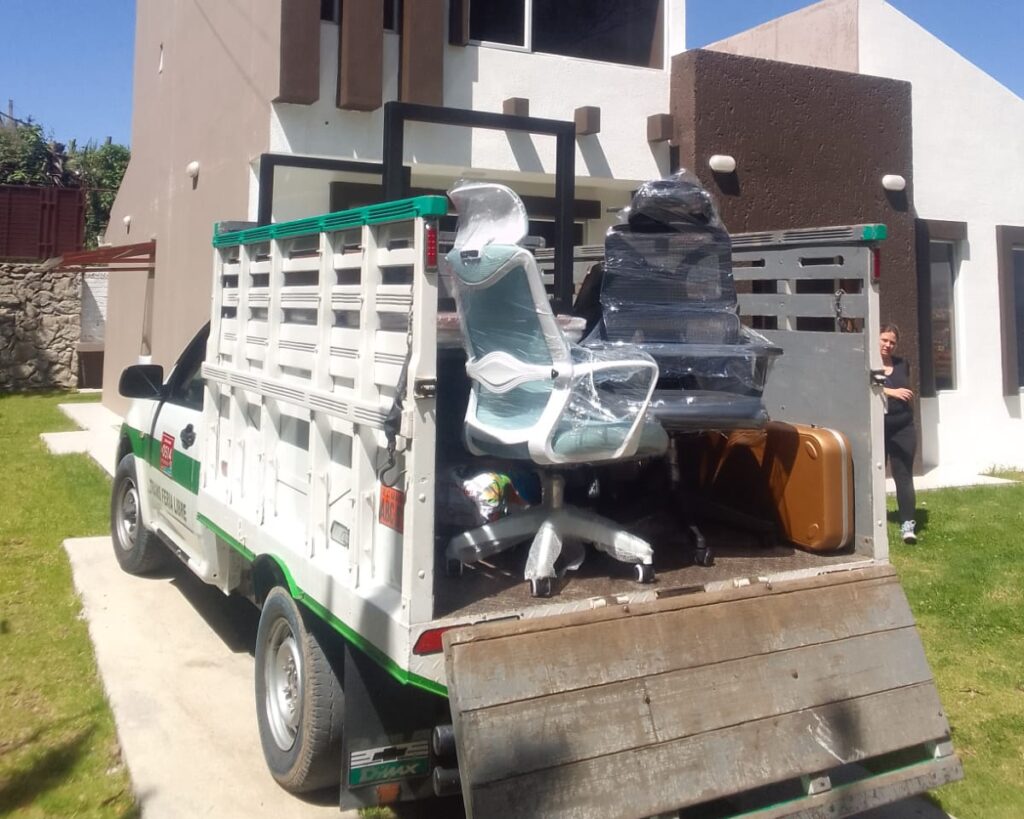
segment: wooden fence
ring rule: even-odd
[[[41,260],[82,249],[84,237],[84,190],[71,188],[16,186],[0,185],[0,259]]]

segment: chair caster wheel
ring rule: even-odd
[[[546,598],[551,597],[553,592],[552,583],[552,579],[548,577],[530,579],[531,596],[535,597]]]
[[[450,558],[446,560],[445,569],[446,576],[451,577],[462,577],[464,564],[459,560]]]
[[[635,573],[637,582],[644,584],[654,583],[655,578],[655,572],[652,564],[635,564]]]
[[[713,554],[710,548],[698,548],[695,553],[695,564],[704,567],[709,567],[714,565],[714,559]]]

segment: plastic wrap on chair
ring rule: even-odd
[[[572,347],[573,370],[567,403],[554,430],[551,446],[561,455],[575,459],[584,460],[619,447],[646,406],[657,375],[655,367],[639,368],[638,362],[655,363],[653,359],[630,345],[606,344],[588,348]],[[638,453],[663,450],[660,431],[656,428],[641,432]]]
[[[693,174],[684,169],[666,178],[644,182],[637,190],[629,206],[619,213],[620,219],[626,223],[635,231],[653,230],[657,231],[678,230],[688,226],[706,227],[712,231],[724,229],[713,199]]]
[[[474,383],[467,415],[467,443],[472,451],[552,463],[632,457],[641,445],[657,447],[656,432],[647,431],[643,417],[658,374],[654,359],[632,346],[611,344],[583,350],[568,343],[554,315],[534,257],[516,243],[526,234],[527,223],[521,201],[504,186],[461,181],[449,194],[459,210],[459,224],[453,249],[445,256],[444,274],[450,276],[467,353],[467,373]]]
[[[656,360],[660,375],[652,407],[659,420],[691,418],[694,423],[713,422],[715,413],[730,425],[746,417],[752,425],[762,424],[765,416],[760,400],[772,359],[782,351],[761,335],[741,324],[731,265],[731,240],[719,217],[712,198],[692,175],[685,173],[643,184],[606,237],[604,270],[601,285],[601,322],[584,343],[615,341],[637,345]]]

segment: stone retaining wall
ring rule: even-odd
[[[42,270],[39,265],[19,263],[0,263],[0,392],[46,388],[71,388],[76,386],[78,366],[77,351],[80,334],[81,310],[81,283],[79,274],[60,270]]]

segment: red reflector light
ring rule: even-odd
[[[881,277],[881,266],[880,253],[879,249],[875,248],[872,251],[872,266],[871,277],[873,282],[879,282]]]
[[[426,238],[426,266],[430,269],[436,269],[438,264],[438,230],[436,222],[427,223],[425,228]]]
[[[413,653],[417,655],[427,655],[441,652],[443,648],[442,643],[442,635],[452,627],[447,627],[443,628],[430,629],[421,633],[413,647]]]

